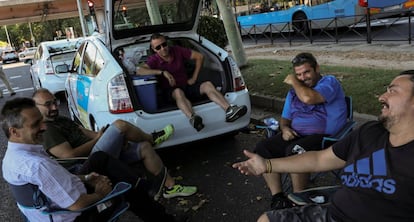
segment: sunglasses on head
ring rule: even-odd
[[[293,64],[299,64],[310,61],[310,58],[309,58],[305,56],[297,56],[293,58],[291,62]]]
[[[159,49],[160,51],[161,47],[163,48],[167,47],[167,42],[164,42],[160,44],[157,46],[153,48],[158,51]]]

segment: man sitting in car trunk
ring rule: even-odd
[[[136,72],[139,75],[151,75],[155,74],[161,76],[160,81],[161,87],[163,91],[168,97],[172,97],[175,101],[178,107],[189,119],[191,125],[198,131],[202,130],[204,126],[202,118],[194,112],[191,102],[188,98],[197,98],[206,95],[209,99],[217,104],[226,111],[226,122],[232,122],[246,114],[248,108],[244,105],[240,106],[229,104],[221,93],[215,87],[210,81],[201,82],[197,82],[199,74],[203,61],[203,55],[196,51],[178,46],[168,46],[166,37],[158,33],[151,35],[150,47],[154,50],[155,54],[149,57],[146,63],[137,69]],[[195,68],[191,78],[188,78],[186,70],[184,65],[186,60],[195,60]]]

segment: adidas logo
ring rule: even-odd
[[[396,189],[396,181],[393,179],[387,177],[387,169],[385,157],[385,151],[386,150],[382,149],[375,152],[369,157],[358,160],[354,163],[349,165],[344,168],[344,173],[341,177],[342,182],[345,186],[352,187],[358,187],[363,188],[374,189],[379,192],[387,194],[393,194]]]

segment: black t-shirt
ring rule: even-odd
[[[46,121],[47,128],[43,135],[43,146],[47,151],[51,148],[62,143],[67,142],[73,147],[77,147],[87,142],[91,139],[86,136],[75,122],[66,117],[60,116],[53,121]]]
[[[414,141],[398,147],[392,147],[389,142],[389,133],[379,121],[372,121],[365,124],[358,129],[352,132],[348,137],[333,145],[333,152],[340,158],[346,161],[346,167],[342,170],[341,179],[343,184],[342,188],[335,193],[330,209],[335,218],[339,218],[345,221],[414,221]]]

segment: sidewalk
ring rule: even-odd
[[[283,107],[284,99],[266,96],[258,95],[250,95],[252,109],[251,114],[251,122],[254,124],[263,124],[262,119],[269,117],[275,117],[279,120]],[[372,120],[376,120],[377,118],[376,116],[354,112],[354,119],[357,123],[357,127],[366,122]]]

